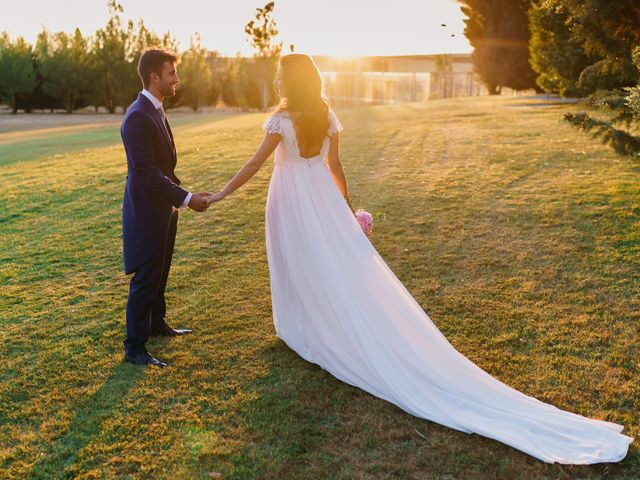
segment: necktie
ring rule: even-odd
[[[166,116],[164,111],[162,107],[158,107],[157,110],[159,114],[162,121],[162,125],[165,133],[167,137],[170,141],[172,143],[170,134],[169,133],[166,124]]]

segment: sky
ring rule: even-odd
[[[470,52],[471,48],[463,34],[464,25],[458,2],[452,0],[276,0],[274,15],[279,31],[277,40],[283,42],[283,51],[288,52],[288,45],[294,44],[297,53],[346,57],[370,55],[396,55]],[[159,33],[170,31],[184,50],[188,46],[190,35],[199,31],[203,46],[226,55],[251,55],[252,51],[243,27],[253,16],[257,7],[262,7],[269,0],[119,0],[124,9],[124,18],[136,20],[142,18],[148,28]],[[108,13],[106,0],[0,0],[0,31],[7,31],[13,37],[22,36],[32,43],[43,26],[52,31],[73,31],[77,25],[87,36],[106,23]]]

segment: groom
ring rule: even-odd
[[[155,358],[146,350],[146,342],[150,336],[179,336],[191,333],[188,329],[174,329],[165,322],[166,307],[164,294],[173,253],[178,219],[178,209],[188,207],[198,212],[203,212],[209,207],[205,199],[209,192],[193,194],[179,186],[181,182],[174,173],[177,159],[173,136],[162,106],[163,99],[174,95],[179,81],[176,68],[178,57],[170,52],[158,49],[151,49],[144,52],[139,60],[138,71],[144,88],[125,114],[121,129],[121,134],[126,153],[128,170],[123,205],[123,241],[125,274],[135,273],[131,280],[126,310],[125,360],[135,364],[167,367],[166,363]]]

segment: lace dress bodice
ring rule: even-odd
[[[333,111],[329,111],[329,126],[326,137],[324,139],[319,153],[312,157],[303,157],[300,152],[294,125],[288,113],[286,112],[277,112],[271,115],[265,123],[263,127],[266,132],[272,134],[280,134],[282,139],[275,152],[275,163],[284,166],[292,167],[296,165],[307,165],[325,162],[327,158],[330,146],[330,137],[343,129],[341,123]]]

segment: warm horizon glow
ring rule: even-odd
[[[446,53],[468,53],[472,49],[463,34],[463,15],[456,0],[395,0],[391,9],[388,1],[342,0],[276,0],[274,16],[280,31],[277,40],[283,42],[283,52],[287,54],[289,44],[294,44],[298,53],[344,57]],[[256,8],[265,5],[268,0],[237,0],[233,1],[187,0],[172,2],[161,0],[119,0],[125,10],[123,18],[136,21],[141,17],[148,28],[159,33],[170,31],[184,50],[188,45],[190,36],[196,32],[200,33],[203,45],[226,55],[251,55],[252,51],[244,31],[244,25],[252,18]],[[23,0],[4,10],[0,31],[7,30],[12,37],[22,36],[32,44],[42,27],[55,31],[71,32],[78,26],[84,35],[91,35],[106,23],[108,16],[106,0],[65,0],[63,9],[58,2],[47,0]]]

